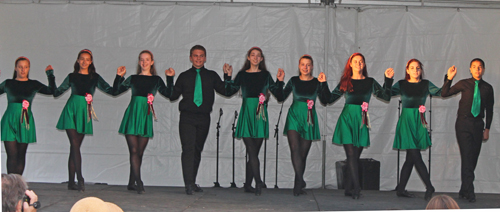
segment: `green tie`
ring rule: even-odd
[[[195,104],[199,107],[202,103],[203,102],[202,91],[202,85],[200,73],[200,69],[196,69],[197,74],[196,76],[195,83],[194,96],[193,100]]]
[[[476,80],[475,83],[474,93],[472,105],[471,110],[471,112],[474,117],[476,117],[478,116],[480,112],[481,100],[480,95],[480,91],[478,86],[479,82],[480,81]]]

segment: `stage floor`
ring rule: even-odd
[[[373,191],[363,190],[361,199],[357,200],[344,196],[344,190],[318,189],[306,189],[308,194],[296,197],[292,195],[292,189],[263,189],[261,197],[250,193],[244,193],[242,188],[203,188],[204,192],[200,192],[189,196],[185,194],[183,187],[163,187],[145,186],[146,193],[140,195],[133,191],[127,191],[126,186],[86,184],[86,191],[82,193],[67,190],[67,184],[35,183],[29,183],[29,187],[36,192],[42,205],[40,212],[68,212],[74,203],[84,197],[94,196],[102,199],[107,202],[112,202],[118,205],[125,211],[255,211],[342,211],[365,210],[420,210],[425,209],[427,203],[423,198],[424,192],[415,192],[417,198],[398,198],[394,191]],[[446,193],[454,198],[462,209],[500,208],[500,194],[477,194],[477,202],[473,203],[457,198],[457,193]],[[435,194],[444,194],[438,192]]]

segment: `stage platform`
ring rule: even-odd
[[[133,191],[127,191],[126,186],[110,185],[102,185],[86,184],[86,191],[83,193],[67,190],[67,184],[37,183],[29,183],[29,187],[36,192],[42,205],[40,212],[67,212],[76,201],[85,197],[94,196],[102,199],[107,202],[112,202],[118,205],[125,211],[218,211],[341,211],[372,210],[420,210],[425,209],[427,203],[423,198],[424,192],[415,192],[417,198],[401,198],[396,196],[395,191],[374,191],[364,190],[359,200],[344,196],[344,190],[328,189],[306,189],[308,194],[296,197],[292,195],[292,189],[277,189],[271,188],[263,189],[261,197],[250,193],[244,193],[242,188],[219,188],[203,187],[204,192],[200,192],[193,195],[186,195],[183,187],[167,187],[145,186],[146,193],[140,195]],[[472,209],[495,208],[500,209],[500,194],[477,194],[477,202],[473,203],[457,198],[457,193],[444,193],[453,197],[462,209]],[[439,192],[435,194],[444,194]]]

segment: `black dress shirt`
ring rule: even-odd
[[[466,79],[461,80],[457,83],[451,87],[452,80],[448,80],[447,74],[445,77],[445,81],[442,88],[441,97],[447,97],[461,92],[461,98],[459,102],[459,106],[457,114],[459,116],[464,116],[473,117],[471,110],[473,100],[475,84],[476,79],[472,78]],[[486,122],[485,128],[489,130],[491,125],[493,114],[494,96],[493,91],[493,87],[488,83],[481,79],[478,85],[480,91],[481,101],[480,113],[477,118],[485,118],[485,109],[486,111]]]
[[[209,70],[204,67],[200,68],[200,75],[202,83],[202,93],[203,101],[199,107],[193,102],[194,96],[196,74],[197,75],[196,69],[197,68],[193,67],[180,74],[176,82],[169,100],[173,101],[177,99],[182,95],[183,97],[179,104],[179,109],[181,112],[200,113],[210,113],[212,110],[215,95],[214,90],[218,93],[222,95],[226,96],[225,91],[225,84],[216,72]]]

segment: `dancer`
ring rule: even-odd
[[[318,121],[316,113],[316,98],[319,96],[321,103],[326,104],[327,99],[321,98],[328,95],[329,91],[326,82],[325,74],[322,71],[317,78],[312,76],[313,66],[313,58],[309,55],[303,55],[299,60],[299,76],[292,77],[287,83],[284,89],[283,99],[285,99],[293,92],[293,102],[289,109],[284,129],[284,134],[287,135],[291,153],[292,164],[295,172],[295,180],[293,192],[294,197],[303,194],[308,194],[302,189],[307,186],[303,177],[305,170],[306,160],[311,146],[312,140],[321,140]],[[318,95],[325,91],[326,95]]]
[[[60,130],[65,130],[70,142],[70,153],[68,163],[69,180],[68,185],[68,190],[77,190],[81,192],[85,192],[84,180],[81,169],[81,155],[80,150],[85,134],[93,134],[92,119],[96,117],[93,107],[93,97],[96,87],[108,94],[113,95],[113,89],[100,75],[96,73],[96,69],[93,63],[93,56],[91,51],[87,49],[83,49],[78,54],[77,60],[74,65],[74,71],[67,76],[62,83],[54,92],[54,97],[60,96],[71,87],[71,95],[63,109],[57,124],[56,128]],[[75,173],[78,180],[78,185],[74,183]]]
[[[118,132],[124,134],[128,145],[130,156],[130,172],[127,190],[136,190],[139,195],[145,193],[140,171],[144,151],[148,143],[149,138],[153,137],[153,120],[156,116],[153,106],[154,97],[157,91],[164,96],[168,98],[170,96],[172,88],[166,87],[161,77],[157,76],[153,54],[148,50],[143,50],[139,55],[136,75],[129,76],[125,81],[123,77],[126,72],[125,66],[120,66],[117,70],[117,75],[113,87],[115,91],[115,95],[121,94],[131,88],[132,90],[132,98],[126,110]],[[172,85],[175,73],[174,69],[170,68],[165,71],[167,77],[168,85]]]
[[[45,70],[49,83],[49,87],[36,80],[29,79],[30,63],[29,59],[25,57],[18,57],[15,62],[15,68],[12,80],[8,79],[0,84],[0,94],[7,93],[7,97],[8,103],[7,108],[1,119],[1,139],[4,143],[7,156],[7,172],[22,175],[24,171],[28,144],[36,142],[36,132],[34,118],[32,112],[32,101],[36,93],[51,95],[55,86],[55,78],[53,74],[53,70],[50,64]]]
[[[394,73],[392,69],[385,70],[385,82],[383,87],[376,81],[372,78],[368,77],[364,56],[360,53],[355,53],[349,57],[345,66],[343,74],[338,85],[332,92],[328,102],[332,103],[345,94],[345,105],[337,122],[333,137],[333,143],[343,145],[347,158],[347,170],[348,176],[345,181],[345,195],[350,196],[354,199],[359,199],[361,190],[359,180],[359,159],[363,148],[370,145],[369,130],[370,126],[368,112],[368,104],[372,94],[384,100],[389,101],[391,96],[391,89]]]
[[[201,158],[201,153],[203,149],[210,126],[210,115],[214,101],[214,90],[220,94],[225,96],[225,87],[224,83],[216,72],[209,70],[204,67],[206,60],[206,49],[200,45],[196,45],[191,48],[189,57],[193,67],[180,74],[175,84],[175,86],[170,98],[171,101],[176,101],[182,94],[183,98],[179,103],[180,116],[179,125],[179,132],[182,148],[182,152],[181,161],[186,194],[191,196],[195,192],[202,192],[203,190],[195,183]]]
[[[412,59],[407,62],[405,79],[399,81],[392,86],[392,96],[401,95],[401,99],[403,108],[396,128],[393,148],[397,149],[406,150],[406,160],[401,170],[400,182],[396,193],[398,197],[407,197],[412,198],[416,196],[405,190],[408,181],[414,165],[426,187],[425,200],[429,200],[432,196],[435,190],[431,183],[429,174],[421,156],[421,150],[427,149],[432,144],[429,136],[427,123],[425,119],[425,103],[428,95],[436,96],[440,96],[442,89],[437,87],[431,82],[422,78],[424,71],[422,63],[416,59]]]
[[[456,66],[450,67],[446,76],[441,95],[447,97],[461,92],[455,127],[457,140],[459,146],[461,157],[461,178],[462,182],[459,194],[459,198],[465,198],[472,202],[476,201],[473,182],[475,177],[474,173],[481,148],[482,142],[489,139],[489,132],[492,121],[494,100],[493,87],[488,83],[482,79],[485,69],[485,64],[483,60],[479,58],[474,58],[470,64],[470,72],[472,77],[467,79],[461,80],[451,87],[451,83],[456,74]],[[486,125],[482,118],[486,117]]]
[[[260,47],[252,47],[247,53],[247,59],[242,68],[238,73],[234,80],[226,80],[226,92],[229,96],[234,94],[241,88],[242,96],[243,100],[236,128],[235,135],[236,138],[242,138],[249,158],[246,169],[246,181],[244,187],[246,192],[250,192],[255,191],[255,195],[261,195],[262,183],[260,175],[260,164],[258,155],[264,139],[269,137],[269,125],[268,120],[266,94],[269,90],[280,101],[282,101],[282,91],[284,83],[284,70],[279,68],[276,83],[272,78],[265,64],[265,58]],[[223,70],[228,76],[232,76],[232,65],[224,64]],[[255,189],[251,187],[252,179],[255,179]]]

